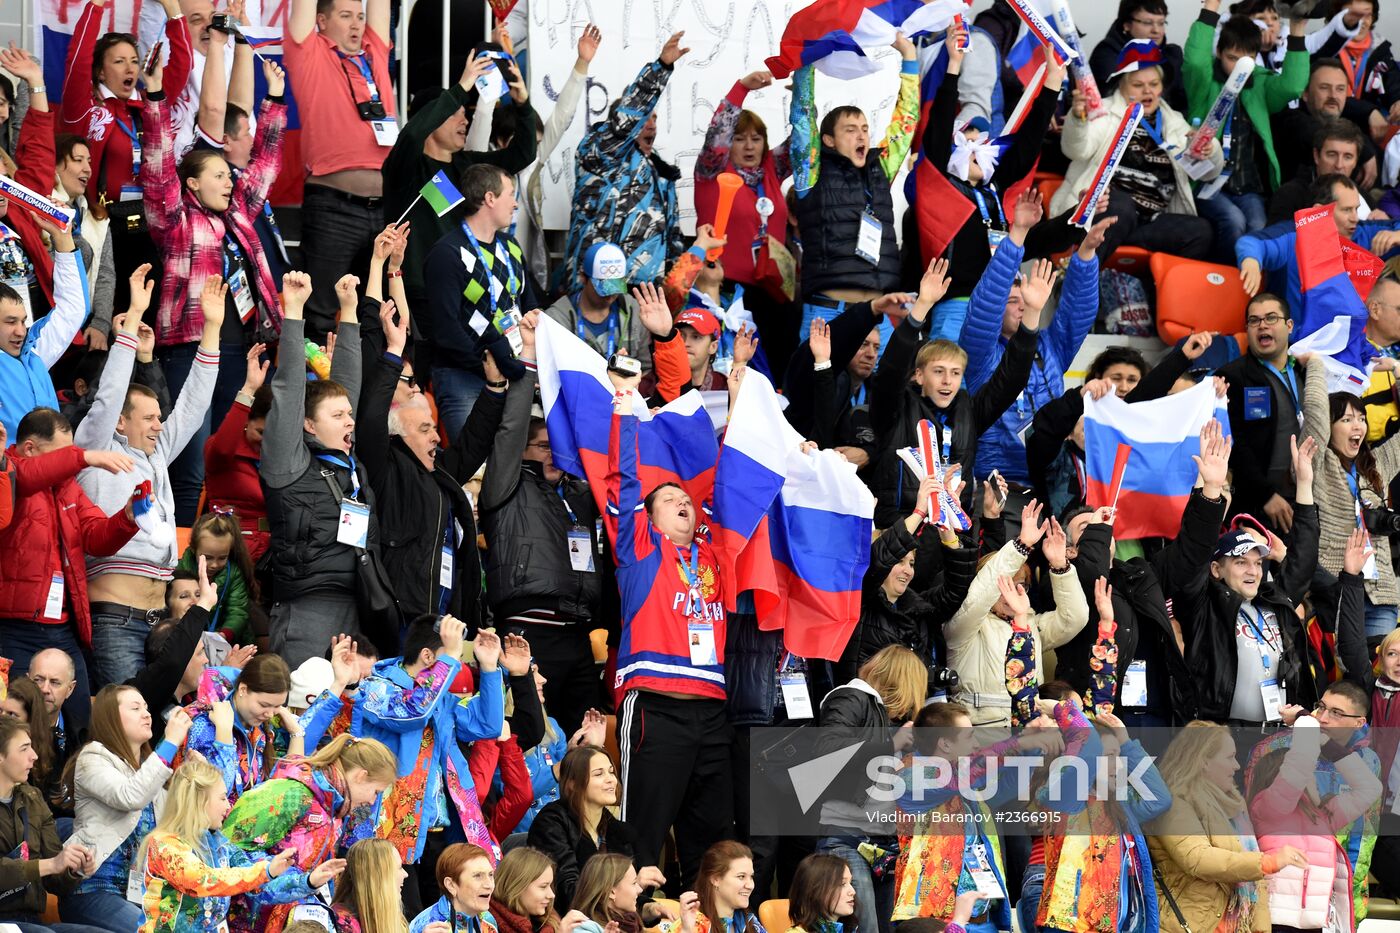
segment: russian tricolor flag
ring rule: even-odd
[[[1372,352],[1364,333],[1368,315],[1365,297],[1383,267],[1382,260],[1339,236],[1333,218],[1334,204],[1300,210],[1295,215],[1295,247],[1301,286],[1301,308],[1294,309],[1296,339],[1292,343],[1292,353],[1316,352],[1327,368],[1329,392],[1343,391],[1360,395],[1369,383]]]
[[[1189,390],[1155,400],[1128,404],[1112,392],[1098,400],[1085,396],[1084,427],[1088,487],[1086,498],[1090,507],[1117,506],[1114,536],[1123,539],[1175,536],[1198,473],[1193,457],[1200,454],[1199,432],[1211,418],[1218,420],[1227,436],[1230,432],[1226,399],[1217,398],[1213,381],[1207,380]]]
[[[786,421],[770,381],[751,370],[745,376],[733,408],[715,476],[715,544],[721,560],[727,603],[732,610],[737,593],[753,590],[760,630],[783,629],[786,648],[801,657],[838,660],[860,615],[861,581],[868,565],[875,499],[856,474],[855,467],[832,450],[803,454],[799,448],[804,439]]]
[[[606,361],[573,333],[548,317],[541,316],[536,332],[539,384],[554,463],[562,471],[587,479],[601,513],[606,515],[609,540],[615,542],[617,517],[607,510],[608,458],[614,391],[606,371]],[[699,392],[688,392],[653,414],[640,402],[633,408],[640,421],[638,436],[640,477],[644,494],[666,480],[679,483],[699,506],[712,496],[718,447],[710,418]]]
[[[909,38],[946,29],[954,16],[967,10],[966,0],[933,0],[929,4],[915,0],[817,0],[810,5],[792,14],[781,38],[779,53],[765,61],[774,78],[785,78],[801,67],[814,64],[824,73],[837,78],[853,78],[877,72],[881,69],[867,54],[892,45],[900,30]]]

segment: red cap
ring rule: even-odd
[[[475,692],[474,677],[471,668],[464,663],[448,688],[449,693],[455,695],[469,695]]]
[[[704,336],[715,336],[719,328],[719,321],[715,316],[704,310],[698,309],[689,309],[678,315],[675,321],[676,326],[690,326],[700,334]]]

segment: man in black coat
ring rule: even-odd
[[[1287,303],[1276,295],[1261,292],[1247,304],[1245,321],[1249,352],[1219,369],[1219,375],[1227,380],[1230,424],[1235,441],[1230,458],[1234,490],[1230,514],[1246,513],[1268,523],[1276,533],[1286,533],[1292,528],[1294,495],[1289,438],[1301,434],[1301,390],[1304,383],[1304,368],[1288,355],[1293,323]]]
[[[378,503],[383,561],[390,584],[406,619],[425,614],[453,614],[475,632],[481,620],[481,582],[476,530],[471,504],[462,488],[484,462],[504,405],[504,382],[489,355],[485,355],[486,384],[462,430],[447,449],[438,448],[438,429],[420,395],[390,411],[408,333],[408,315],[395,315],[393,302],[386,302],[379,315],[385,339],[385,352],[365,362],[368,377],[358,425],[358,450]]]

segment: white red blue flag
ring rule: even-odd
[[[860,615],[861,581],[868,566],[875,500],[850,463],[833,451],[801,453],[802,436],[786,422],[772,384],[759,373],[748,371],[736,399],[715,473],[714,514],[716,531],[713,540],[721,559],[727,605],[732,609],[738,592],[752,591],[760,630],[783,630],[785,646],[796,655],[811,658],[838,659]]]
[[[1084,426],[1087,482],[1086,500],[1091,507],[1114,506],[1118,509],[1113,533],[1117,538],[1174,537],[1198,473],[1193,457],[1200,454],[1199,432],[1211,418],[1218,420],[1227,436],[1230,432],[1226,399],[1217,398],[1213,381],[1206,380],[1189,390],[1155,400],[1128,404],[1112,392],[1097,400],[1085,396]]]
[[[909,38],[945,30],[955,16],[967,11],[966,0],[932,0],[928,4],[915,0],[817,0],[810,5],[792,14],[782,36],[778,54],[767,59],[766,63],[773,76],[780,79],[807,65],[816,65],[821,72],[837,78],[855,78],[882,70],[869,56],[893,43],[899,31]]]

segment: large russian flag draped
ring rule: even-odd
[[[838,660],[860,615],[861,583],[868,564],[875,500],[850,463],[832,450],[806,455],[798,449],[803,439],[785,420],[771,382],[752,370],[745,376],[733,409],[715,475],[715,543],[720,556],[727,603],[732,610],[737,593],[752,589],[761,630],[783,629],[785,646],[798,656]]]
[[[606,361],[565,327],[542,315],[536,332],[539,384],[554,463],[561,470],[587,480],[601,514],[606,515],[609,540],[615,542],[616,518],[607,511],[608,456],[614,391],[606,373]],[[678,482],[699,506],[711,498],[718,447],[710,419],[699,392],[688,392],[653,414],[639,401],[634,410],[640,421],[638,437],[641,487],[645,493],[666,481]]]
[[[1216,398],[1213,381],[1207,380],[1189,390],[1155,400],[1128,404],[1112,392],[1098,400],[1085,396],[1084,429],[1088,488],[1086,498],[1091,507],[1114,505],[1114,485],[1120,485],[1114,533],[1117,538],[1174,537],[1179,531],[1180,521],[1198,472],[1192,457],[1200,454],[1199,432],[1208,420],[1215,417],[1229,434],[1228,410],[1225,399]],[[1115,471],[1122,457],[1123,467]]]
[[[928,4],[916,0],[818,0],[810,5],[792,14],[783,33],[778,54],[767,59],[766,64],[775,79],[785,78],[801,67],[814,64],[824,73],[837,78],[852,78],[874,73],[882,69],[868,54],[891,45],[900,31],[910,38],[947,29],[954,15],[966,10],[965,0],[932,0]]]
[[[1301,210],[1295,213],[1296,256],[1299,269],[1302,303],[1294,312],[1296,338],[1292,342],[1293,353],[1317,352],[1327,368],[1329,391],[1344,391],[1360,395],[1369,383],[1371,351],[1364,332],[1368,314],[1364,300],[1384,264],[1379,258],[1338,235],[1333,217],[1333,204]]]

